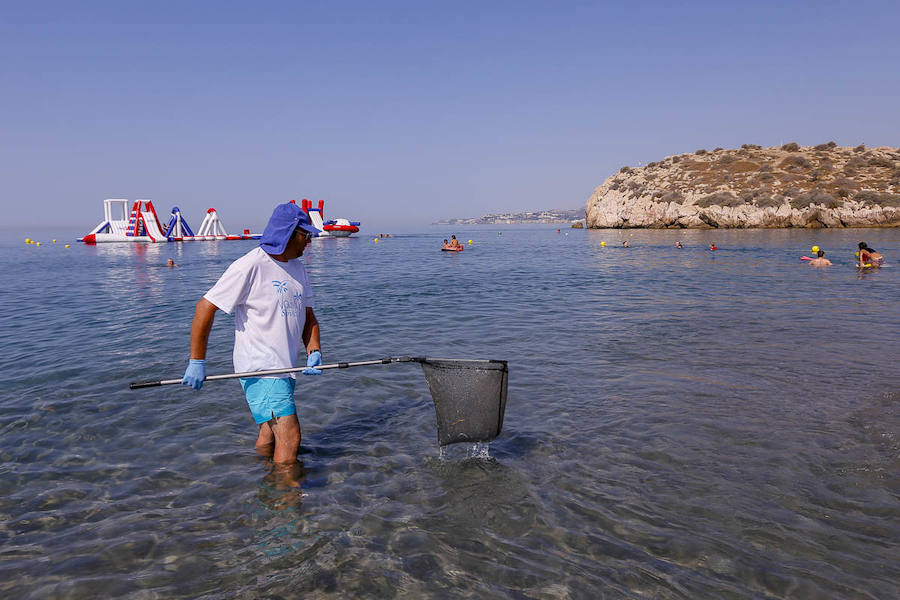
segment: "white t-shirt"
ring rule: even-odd
[[[283,263],[274,259],[261,248],[257,247],[232,263],[204,297],[218,308],[235,316],[235,338],[233,358],[235,372],[241,372],[298,367],[297,357],[303,344],[302,336],[305,324],[306,308],[314,306],[313,293],[303,261],[296,258]],[[292,373],[275,377],[294,377]]]

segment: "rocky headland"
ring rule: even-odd
[[[586,205],[586,223],[589,228],[785,228],[900,227],[900,149],[889,147],[840,147],[830,142],[819,146],[803,147],[795,143],[769,148],[748,144],[733,150],[719,148],[672,156],[640,167],[624,167],[595,190]]]

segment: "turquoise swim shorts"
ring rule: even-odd
[[[261,424],[276,418],[296,414],[294,399],[295,379],[288,376],[288,378],[241,378],[240,381],[250,409],[256,423]]]

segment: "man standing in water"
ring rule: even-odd
[[[307,375],[318,375],[323,371],[313,368],[322,364],[319,326],[313,311],[313,293],[304,264],[299,258],[316,230],[310,223],[307,215],[297,204],[285,203],[276,207],[261,237],[259,246],[232,263],[218,281],[197,303],[190,336],[190,360],[182,382],[198,391],[203,385],[208,338],[217,309],[235,315],[235,336],[233,359],[235,372],[248,372],[296,367],[301,342],[307,353]],[[288,464],[296,462],[301,436],[294,400],[295,379],[291,373],[273,376],[242,378],[241,384],[259,431],[256,447],[261,454],[270,455],[275,463]]]

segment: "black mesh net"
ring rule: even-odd
[[[444,446],[449,444],[465,442],[472,443],[490,441],[500,433],[504,416],[507,394],[507,383],[508,369],[506,361],[490,360],[435,359],[428,358],[421,362],[425,377],[435,404],[439,445]]]

